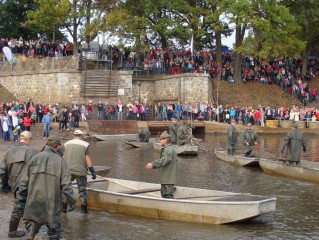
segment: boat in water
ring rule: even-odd
[[[132,147],[137,148],[141,148],[150,147],[152,143],[153,144],[157,139],[155,138],[151,138],[150,137],[149,142],[142,142],[136,139],[125,141],[124,143]]]
[[[198,148],[200,148],[196,145],[172,145],[174,148],[178,156],[179,155],[197,155],[198,153]],[[160,152],[162,148],[163,147],[159,144],[161,143],[153,143],[153,146],[155,150]]]
[[[307,161],[301,161],[301,165],[300,166],[296,165],[290,165],[283,159],[273,159],[259,158],[259,164],[262,170],[266,173],[272,174],[279,175],[296,179],[304,180],[306,181],[319,183],[319,168],[313,168],[309,166],[306,166],[310,164],[303,163]]]
[[[224,161],[238,166],[251,167],[258,167],[259,165],[259,159],[254,157],[246,157],[243,155],[229,155],[226,150],[215,150],[215,154],[217,157],[219,159]]]
[[[159,219],[211,224],[222,224],[248,220],[253,219],[261,215],[275,211],[276,205],[276,198],[248,194],[246,193],[236,193],[213,190],[202,189],[177,186],[175,188],[174,195],[175,199],[165,199],[160,196],[160,184],[142,182],[110,178],[98,178],[94,181],[89,181],[87,186],[88,208],[96,210],[104,210],[112,212],[120,212],[128,214]],[[77,198],[79,197],[78,191],[74,191]],[[76,189],[76,185],[72,186]]]
[[[93,135],[92,138],[96,141],[105,141],[113,139],[128,139],[137,138],[138,136],[138,134],[117,134],[113,135]]]

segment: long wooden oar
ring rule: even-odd
[[[133,190],[136,191],[140,191],[139,193],[135,193],[135,194],[144,193],[154,197],[160,198],[160,196],[150,193],[148,193],[148,189],[144,189],[145,192],[143,192],[143,189],[137,189],[122,183],[116,182],[118,181],[111,180],[107,178],[101,177],[103,176],[96,175],[98,178],[111,182]],[[123,193],[130,194],[129,192],[121,192]],[[160,189],[157,190],[160,191]]]
[[[198,146],[200,150],[201,148],[201,150],[207,152],[205,151],[209,151],[207,149],[203,148],[199,142],[197,140],[192,134],[191,132],[192,139],[192,141],[193,139]]]

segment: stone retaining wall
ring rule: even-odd
[[[14,72],[8,73],[0,73],[0,83],[18,99],[25,101],[29,98],[32,98],[34,102],[53,103],[59,102],[64,103],[68,103],[75,101],[82,103],[92,100],[96,103],[100,100],[115,104],[117,97],[101,99],[101,97],[96,96],[85,97],[84,93],[85,85],[83,70],[59,70],[50,70],[34,71],[19,73]],[[129,99],[135,101],[142,101],[149,104],[156,102],[180,101],[181,102],[211,102],[212,84],[208,74],[185,74],[173,75],[155,76],[150,78],[136,79],[132,79],[133,72],[119,71],[116,74],[119,82],[117,87],[124,89],[124,95],[121,97],[125,104]]]

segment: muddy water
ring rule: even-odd
[[[224,225],[208,225],[159,220],[137,217],[119,213],[113,213],[98,211],[91,211],[87,216],[83,216],[78,210],[63,216],[64,230],[64,239],[135,239],[152,239],[156,240],[167,239],[248,239],[264,240],[269,239],[319,239],[319,184],[301,181],[265,174],[261,170],[233,166],[217,159],[213,153],[214,148],[225,147],[225,136],[206,135],[201,145],[209,151],[199,153],[198,157],[184,157],[178,159],[178,185],[236,192],[241,192],[278,197],[276,212],[262,216],[252,221],[238,224]],[[158,153],[154,152],[152,147],[144,149],[134,149],[117,140],[112,141],[92,143],[93,148],[92,157],[95,165],[108,165],[112,167],[109,177],[150,182],[158,182],[158,170],[146,171],[144,167],[147,162],[158,157]],[[256,155],[276,156],[281,157],[277,149],[284,136],[278,135],[262,135],[261,144],[257,147]],[[318,148],[319,141],[310,135],[306,136],[309,148],[308,152],[305,157],[314,161],[319,161]],[[10,208],[10,200],[4,198],[0,195],[1,199],[8,202],[4,205]],[[45,235],[45,227],[41,231],[41,236]],[[8,211],[2,205],[1,211]],[[5,239],[3,233],[0,233],[1,239]],[[9,221],[4,216],[0,220]]]

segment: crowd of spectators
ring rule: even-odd
[[[257,108],[233,106],[231,107],[198,102],[194,103],[176,103],[172,102],[166,103],[157,103],[153,105],[130,101],[125,104],[120,99],[115,103],[101,102],[94,104],[90,101],[86,104],[80,104],[73,102],[68,105],[56,104],[43,104],[40,102],[34,104],[30,98],[27,102],[12,101],[7,103],[2,102],[0,106],[0,120],[1,126],[0,131],[0,135],[5,141],[9,141],[13,133],[13,140],[17,142],[19,133],[24,130],[32,131],[32,124],[42,123],[44,126],[44,138],[49,134],[51,122],[58,122],[58,131],[70,130],[79,127],[79,121],[87,121],[92,119],[105,120],[135,120],[146,121],[150,120],[163,121],[169,121],[173,118],[180,120],[205,121],[214,121],[227,124],[230,124],[233,119],[238,123],[245,125],[250,122],[253,125],[264,127],[267,120],[314,121],[319,121],[319,108],[315,107],[300,107],[296,106],[288,107],[272,107],[260,105]],[[317,95],[313,100],[318,101]]]

